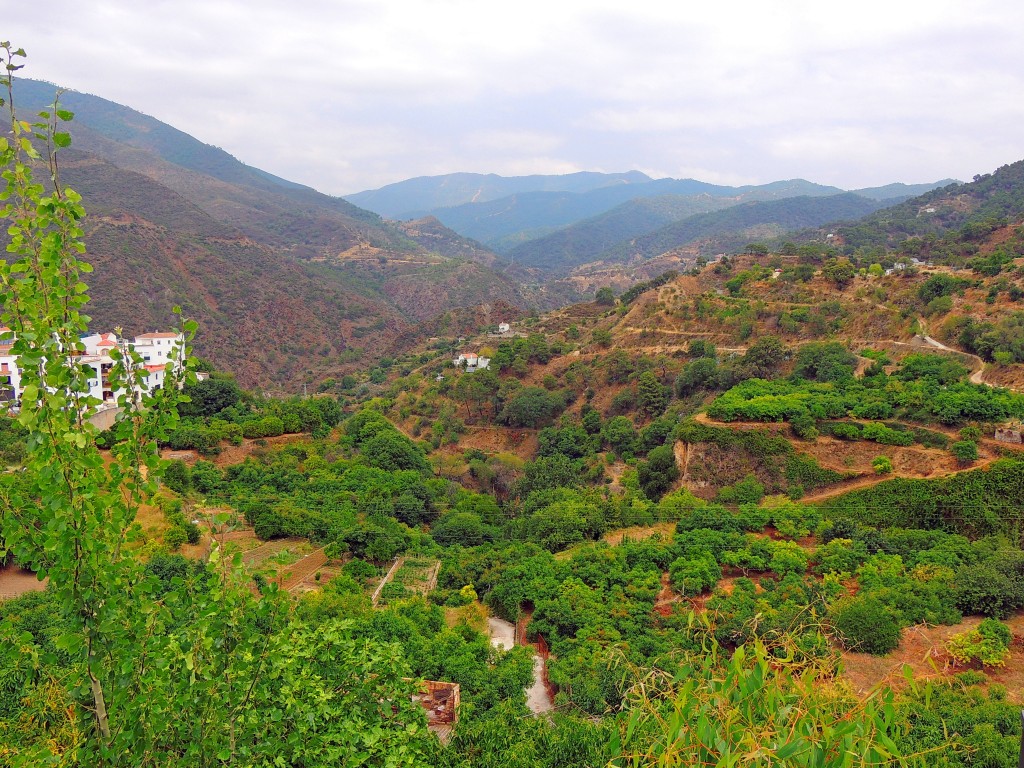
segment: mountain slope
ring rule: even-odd
[[[644,197],[629,201],[595,217],[570,225],[547,236],[530,240],[511,250],[507,256],[514,264],[543,267],[557,265],[561,268],[570,268],[598,258],[612,244],[640,236],[676,221],[701,213],[705,213],[735,204],[733,199],[706,195],[692,196],[665,195],[656,197]]]
[[[760,232],[773,230],[785,231],[841,219],[854,219],[876,210],[884,204],[849,193],[827,197],[799,197],[780,200],[748,203],[723,210],[696,216],[671,224],[627,243],[620,243],[602,254],[602,259],[650,258],[671,250],[691,245],[703,240],[708,241],[697,250],[705,254],[738,248]]]
[[[974,181],[964,184],[953,184],[936,189],[866,217],[861,221],[836,229],[848,248],[879,247],[898,247],[909,238],[935,238],[965,227],[976,226],[983,229],[1000,220],[1019,221],[1024,217],[1024,159],[1001,167],[993,173],[976,176]]]
[[[63,181],[82,194],[89,210],[85,222],[87,257],[96,268],[89,281],[93,300],[87,308],[94,328],[122,327],[127,335],[168,327],[175,303],[201,324],[196,346],[198,354],[235,373],[244,385],[265,387],[275,383],[293,391],[308,368],[323,373],[342,369],[342,359],[351,360],[359,347],[388,344],[390,338],[402,332],[407,325],[397,312],[358,295],[337,281],[325,281],[294,260],[281,258],[274,250],[217,221],[179,195],[144,176],[117,167],[93,155],[72,150],[63,155]]]
[[[945,179],[940,181],[932,183],[913,184],[893,183],[879,187],[865,188],[850,191],[861,196],[881,201],[891,200],[895,201],[901,198],[908,198],[924,194],[932,190],[952,184],[958,184],[963,183],[953,179]]]
[[[66,92],[61,103],[77,114],[70,126],[75,149],[66,155],[65,181],[81,191],[92,223],[89,235],[90,257],[98,263],[94,294],[94,325],[151,328],[169,324],[171,304],[181,303],[202,322],[199,351],[216,362],[239,371],[245,383],[262,386],[291,383],[297,372],[327,371],[352,361],[355,347],[365,348],[367,357],[380,357],[412,321],[419,323],[437,313],[498,297],[520,306],[526,302],[515,284],[489,268],[494,255],[464,243],[460,254],[421,244],[394,224],[344,201],[260,171],[163,123],[98,97]],[[54,86],[27,80],[15,81],[16,102],[23,114],[43,108],[53,97]],[[368,266],[369,260],[387,263],[386,275]],[[315,358],[303,366],[297,360],[308,351]]]
[[[669,195],[690,197],[699,196],[730,200],[734,203],[751,200],[767,200],[806,195],[830,195],[842,192],[836,188],[823,186],[800,180],[781,181],[758,186],[730,187],[710,184],[691,179],[676,180],[665,178],[642,184],[610,186],[582,193],[533,191],[509,196],[487,202],[466,203],[455,207],[438,209],[430,212],[447,226],[465,236],[470,237],[503,254],[525,242],[546,236],[560,229],[599,215],[631,200]]]

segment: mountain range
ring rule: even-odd
[[[524,244],[576,227],[568,236],[577,240],[599,240],[605,247],[576,255],[578,260],[593,258],[611,245],[606,238],[627,239],[689,216],[743,203],[794,198],[828,197],[843,194],[844,190],[799,179],[773,182],[761,185],[723,186],[691,179],[653,179],[635,170],[622,174],[572,174],[560,177],[544,176],[502,177],[493,175],[459,174],[416,178],[348,196],[347,200],[395,220],[433,216],[450,228],[515,261]],[[950,179],[928,184],[907,185],[900,183],[851,191],[860,197],[890,204],[950,183]],[[591,221],[611,211],[617,225],[609,232],[606,219],[594,222],[597,231],[589,231]],[[647,201],[658,197],[659,203],[631,205],[634,201]],[[648,218],[656,210],[654,227]]]
[[[474,174],[421,177],[339,199],[265,172],[151,117],[96,96],[66,92],[61,104],[76,113],[71,129],[75,147],[63,155],[62,178],[85,197],[87,248],[94,266],[90,312],[95,328],[120,328],[128,335],[167,326],[175,303],[201,323],[197,352],[219,366],[236,372],[243,384],[284,391],[372,364],[451,321],[472,323],[491,318],[490,306],[510,315],[518,309],[551,309],[592,295],[603,284],[617,287],[773,236],[818,237],[822,228],[842,232],[847,243],[897,239],[925,200],[954,199],[962,187],[950,180],[922,185],[894,184],[849,192],[799,179],[735,187],[687,179],[653,179],[639,171],[515,177]],[[16,81],[16,100],[24,112],[38,111],[53,100],[54,85],[25,79]],[[951,203],[927,227],[962,226],[970,217]],[[876,232],[895,221],[887,236]]]

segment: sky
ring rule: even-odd
[[[414,177],[463,171],[506,175],[639,170],[655,177],[693,178],[727,185],[799,178],[846,188],[970,178],[1024,158],[1024,4],[1018,0],[860,0],[854,3],[795,0],[662,0],[293,0],[49,0],[44,9],[18,1],[4,11],[0,37],[27,50],[26,75],[106,98],[151,115],[266,171],[338,196]]]

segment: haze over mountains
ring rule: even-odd
[[[587,262],[620,261],[629,256],[649,257],[705,238],[702,254],[738,245],[747,232],[759,235],[864,215],[879,208],[954,182],[948,179],[933,183],[910,185],[899,183],[849,192],[799,179],[736,187],[717,185],[691,179],[653,179],[637,170],[622,174],[577,173],[564,176],[528,176],[507,178],[493,175],[461,174],[417,178],[348,196],[350,201],[393,219],[432,217],[463,236],[476,240],[513,263],[560,276]],[[719,215],[703,220],[703,216],[728,207],[756,203],[737,217]],[[737,235],[720,241],[706,239],[731,228]],[[785,198],[799,201],[785,206],[768,204]],[[634,249],[634,238],[644,237],[644,244]],[[686,227],[671,226],[692,219]]]
[[[653,179],[639,171],[515,177],[463,174],[417,178],[339,199],[259,170],[164,123],[98,97],[67,92],[62,103],[77,114],[71,126],[75,148],[65,155],[65,180],[85,194],[89,254],[95,265],[91,311],[95,327],[121,327],[129,334],[166,326],[176,302],[201,323],[198,351],[218,365],[236,371],[244,384],[290,388],[377,361],[426,331],[442,313],[483,305],[545,310],[588,297],[604,284],[620,289],[669,269],[689,268],[700,257],[732,252],[747,243],[800,230],[857,226],[863,216],[879,213],[915,194],[939,195],[950,181],[916,185],[896,184],[850,192],[798,179],[735,188],[689,179]],[[53,85],[18,79],[15,92],[20,109],[33,113],[52,101]],[[913,200],[894,210],[916,210]],[[487,317],[470,311],[459,318]]]

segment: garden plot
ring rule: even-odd
[[[436,586],[437,576],[441,562],[433,558],[407,557],[384,588],[381,594],[379,604],[386,604],[390,601],[420,594],[425,595]]]

